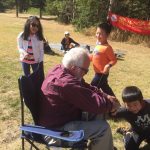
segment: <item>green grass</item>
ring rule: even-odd
[[[22,70],[19,61],[19,54],[17,49],[16,40],[18,33],[22,31],[25,22],[28,15],[19,14],[19,18],[15,18],[15,14],[8,14],[0,13],[0,21],[1,19],[0,30],[1,35],[0,42],[0,137],[1,135],[0,144],[0,149],[5,150],[11,149],[12,150],[20,150],[21,141],[19,137],[20,131],[19,132],[20,118],[20,103],[18,85],[17,81],[18,77],[22,74]],[[142,90],[143,94],[146,98],[150,97],[150,81],[149,77],[150,73],[150,62],[149,64],[150,53],[149,48],[144,47],[139,45],[132,45],[125,43],[114,42],[110,41],[110,42],[114,49],[119,49],[125,52],[125,56],[124,60],[120,61],[112,68],[109,79],[109,82],[115,93],[117,97],[121,102],[121,93],[123,88],[128,85],[136,85]],[[44,19],[43,18],[42,23],[44,30],[45,37],[47,38],[50,43],[59,43],[62,37],[65,30],[68,30],[73,38],[77,41],[88,44],[93,45],[95,44],[95,40],[94,36],[86,36],[78,32],[74,32],[74,28],[70,25],[62,25],[52,20]],[[124,122],[114,122],[110,120],[110,124],[113,132],[114,142],[119,150],[123,150],[123,145],[121,136],[115,133],[116,128],[120,126],[124,126],[128,124]],[[45,55],[44,62],[45,73],[56,64],[61,63],[62,56],[56,56]],[[92,67],[90,67],[89,73],[85,76],[85,80],[90,83],[94,74]],[[30,114],[26,119],[30,120]]]

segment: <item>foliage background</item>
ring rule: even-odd
[[[61,22],[66,23],[73,23],[78,26],[77,27],[81,28],[90,27],[100,22],[106,21],[109,4],[109,0],[1,0],[0,3],[0,9],[1,11],[5,11],[7,9],[12,9],[12,7],[16,8],[15,7],[17,1],[19,5],[19,11],[22,12],[29,9],[31,7],[43,7],[43,11],[48,14],[51,15],[56,15]],[[112,11],[120,15],[145,20],[149,20],[150,18],[150,0],[111,0],[113,1],[112,6]]]
[[[20,123],[20,103],[18,87],[17,80],[22,73],[21,67],[18,60],[18,53],[16,43],[16,39],[17,35],[23,28],[23,26],[28,16],[33,15],[38,15],[38,9],[29,6],[33,3],[29,0],[22,0],[22,2],[30,2],[30,5],[28,5],[27,10],[23,9],[18,18],[15,17],[15,12],[8,14],[8,9],[15,9],[15,0],[0,0],[0,18],[1,22],[0,27],[0,32],[2,36],[0,40],[0,97],[0,137],[1,135],[0,144],[0,150],[6,150],[11,149],[17,150],[21,149],[20,133],[19,129]],[[64,23],[62,24],[54,21],[54,17],[44,16],[41,20],[44,30],[45,37],[50,41],[48,42],[56,43],[60,42],[61,39],[65,30],[68,30],[73,38],[77,41],[91,45],[95,45],[95,26],[98,22],[105,21],[107,13],[108,3],[107,1],[98,0],[86,0],[88,1],[80,0],[50,0],[45,0],[46,4],[43,10],[43,15],[47,14],[56,15],[59,21]],[[118,49],[125,52],[125,59],[118,61],[117,65],[112,68],[109,80],[111,86],[114,90],[119,100],[121,101],[121,93],[123,88],[128,85],[135,85],[141,88],[143,93],[144,97],[149,98],[150,96],[150,82],[149,78],[150,70],[149,59],[150,57],[149,48],[137,43],[141,43],[145,40],[145,44],[149,43],[149,37],[145,36],[140,36],[124,31],[120,31],[119,29],[115,29],[110,39],[116,40],[114,41],[109,41],[112,46],[115,50]],[[135,0],[131,1],[127,0],[115,0],[116,3],[114,8],[115,8],[120,10],[113,10],[124,16],[130,15],[133,13],[126,11],[130,8],[132,12],[131,6],[129,7],[127,2],[134,3],[134,6],[138,4],[139,8],[135,7],[135,9],[139,13],[138,9],[143,10],[139,14],[135,16],[140,17],[145,20],[149,19],[149,0]],[[113,132],[114,142],[118,149],[119,150],[123,149],[122,137],[114,132],[118,126],[127,126],[126,122],[114,122],[110,120],[110,124]],[[45,73],[56,64],[61,63],[62,56],[55,56],[45,55],[44,61]],[[73,10],[73,6],[77,10],[76,13],[72,14],[70,21],[66,25],[62,18],[66,12],[64,7],[69,7],[68,11]],[[89,74],[85,77],[86,81],[90,82],[93,76],[93,71],[91,67]],[[74,32],[74,30],[80,30],[82,29],[87,36],[81,32]],[[117,40],[120,41],[128,41],[128,43],[125,42],[114,42]],[[97,22],[96,23],[97,15],[95,14],[99,14]],[[71,5],[74,1],[76,5]],[[33,12],[28,15],[28,11]],[[27,150],[29,147],[27,144]],[[143,6],[146,4],[148,6]],[[55,12],[57,14],[52,14]],[[92,17],[92,12],[94,14]],[[27,114],[27,119],[29,117]],[[118,7],[121,5],[121,8]],[[36,12],[33,10],[36,9]]]
[[[89,30],[97,25],[98,23],[107,21],[107,16],[109,5],[109,0],[1,0],[0,3],[0,12],[4,12],[8,9],[11,9],[16,7],[16,2],[18,2],[19,8],[19,12],[23,13],[28,11],[34,8],[38,8],[41,7],[43,14],[52,15],[57,16],[57,21],[64,24],[72,24],[74,25],[76,30],[80,31],[89,32]],[[123,16],[135,18],[143,20],[149,20],[150,18],[150,0],[113,0],[112,9],[113,12]],[[111,36],[111,39],[117,41],[129,41],[133,43],[142,43],[147,46],[150,47],[150,42],[149,44],[150,36],[147,36],[139,35],[125,31],[123,31],[114,27],[113,36]]]
[[[18,18],[15,17],[15,12],[11,13],[0,13],[0,21],[1,19],[0,28],[0,32],[2,36],[0,39],[0,103],[0,150],[9,150],[7,149],[16,150],[20,150],[21,148],[20,132],[19,128],[20,124],[20,101],[17,78],[22,75],[22,71],[21,66],[19,62],[19,54],[17,49],[16,38],[17,36],[23,29],[24,24],[28,16],[32,15],[34,14],[20,14]],[[124,59],[118,60],[117,64],[111,69],[109,78],[109,82],[115,93],[120,102],[122,103],[121,97],[121,93],[123,88],[128,85],[135,85],[139,87],[142,91],[145,98],[150,98],[150,81],[149,77],[150,73],[150,66],[149,59],[150,57],[149,48],[145,47],[141,45],[137,45],[119,42],[116,42],[109,40],[109,42],[112,46],[114,50],[119,49],[117,50],[125,53]],[[71,34],[71,37],[77,41],[91,45],[94,45],[96,40],[94,34],[91,36],[86,36],[79,32],[74,32],[74,27],[71,25],[60,24],[54,20],[52,16],[43,16],[43,20],[42,18],[41,21],[44,30],[44,34],[50,43],[59,43],[63,36],[64,31],[68,30]],[[115,132],[117,127],[122,126],[128,126],[124,121],[116,122],[109,120],[113,134],[115,146],[120,150],[123,150],[123,144],[121,136]],[[48,55],[44,54],[44,62],[45,74],[47,74],[48,70],[57,64],[61,62],[63,55]],[[92,79],[94,74],[93,69],[91,64],[89,73],[85,77],[85,79],[89,84]],[[30,118],[29,112],[26,116],[26,121],[29,122]],[[26,143],[26,149],[30,149],[29,144]],[[45,150],[45,146],[40,149]],[[150,150],[145,148],[141,150]],[[55,52],[58,53],[58,50]]]

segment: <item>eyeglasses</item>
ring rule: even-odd
[[[86,75],[88,72],[90,70],[79,66],[75,66],[77,67],[84,71]]]
[[[35,27],[39,28],[39,25],[35,23],[31,23],[32,28],[33,27]]]

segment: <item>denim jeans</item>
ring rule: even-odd
[[[95,75],[91,83],[91,85],[95,86],[100,89],[100,87],[103,91],[104,92],[110,95],[115,96],[115,95],[113,91],[109,85],[108,82],[108,78],[109,74],[107,74],[95,73]]]
[[[34,73],[38,67],[39,63],[32,64],[28,64],[24,62],[21,62],[23,71],[25,76],[29,76],[30,74],[30,69],[31,67]]]

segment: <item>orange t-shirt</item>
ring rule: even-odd
[[[92,61],[94,70],[96,73],[103,73],[103,68],[104,70],[105,65],[109,64],[114,65],[117,61],[116,57],[111,46],[108,44],[104,44],[106,45],[97,45],[94,50],[92,54],[90,56],[90,60]]]

